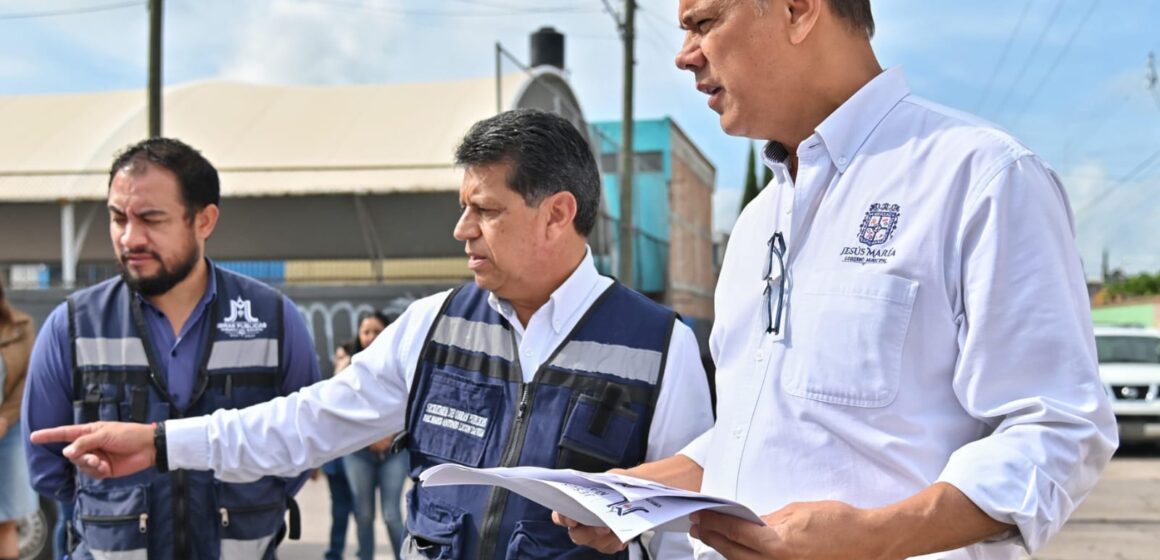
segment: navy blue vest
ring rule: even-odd
[[[74,413],[77,424],[99,420],[150,423],[175,418],[205,415],[219,409],[242,408],[276,398],[282,391],[282,295],[257,281],[213,266],[210,273],[216,274],[216,297],[210,306],[209,333],[197,372],[193,397],[186,409],[179,409],[170,401],[165,372],[160,370],[139,300],[119,277],[74,293],[68,300],[74,363]],[[152,468],[124,478],[96,480],[78,473],[75,527],[81,540],[72,558],[157,559],[273,558],[274,540],[281,527],[289,496],[283,478],[266,477],[245,485],[217,482],[211,472],[177,470],[163,475]]]
[[[537,371],[531,383],[524,383],[511,325],[487,304],[488,292],[468,283],[451,294],[431,329],[415,374],[408,405],[408,441],[413,479],[430,466],[449,462],[472,467],[529,466],[576,469],[592,472],[637,465],[645,459],[648,436],[676,314],[615,282],[591,307],[570,334]],[[417,483],[408,498],[408,532],[430,558],[610,558],[571,542],[565,529],[552,524],[549,510],[504,489],[482,486],[420,487]]]

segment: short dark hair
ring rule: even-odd
[[[125,148],[116,157],[109,171],[109,188],[118,171],[128,170],[130,173],[143,172],[146,164],[153,164],[168,170],[176,175],[185,207],[187,220],[191,220],[196,212],[211,204],[220,206],[220,183],[217,170],[199,151],[176,139],[168,138],[150,138]]]
[[[830,9],[839,19],[843,19],[854,30],[859,30],[865,33],[868,39],[874,37],[875,27],[870,5],[870,0],[826,0]],[[770,0],[756,0],[759,12],[768,7]]]
[[[841,19],[845,20],[853,29],[864,31],[868,39],[873,37],[875,30],[875,25],[869,0],[826,0],[832,12]]]
[[[559,192],[570,192],[577,200],[577,212],[573,224],[578,233],[586,237],[594,229],[601,198],[601,182],[595,159],[587,141],[570,121],[558,115],[534,109],[519,109],[505,112],[478,122],[472,126],[455,152],[456,164],[467,167],[506,163],[511,163],[508,186],[521,195],[528,206],[536,206],[546,197]]]

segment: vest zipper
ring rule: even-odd
[[[187,493],[189,489],[186,479],[187,475],[183,469],[171,473],[171,494],[173,506],[174,522],[175,559],[183,560],[191,557],[190,528]]]
[[[538,370],[531,383],[520,383],[521,388],[518,402],[515,422],[499,466],[504,467],[517,466],[523,449],[527,430],[527,418],[531,407],[530,395],[539,378]],[[483,517],[486,521],[482,527],[478,557],[482,559],[497,557],[495,554],[503,517],[510,491],[497,487],[491,493]]]

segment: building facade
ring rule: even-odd
[[[634,123],[634,174],[633,185],[634,265],[632,287],[677,310],[701,335],[713,319],[713,296],[717,275],[713,252],[712,221],[712,198],[715,182],[715,168],[674,121],[667,117],[661,119],[639,120]],[[620,195],[618,162],[621,130],[620,121],[593,122],[593,140],[599,143],[606,201],[613,226],[611,231],[613,254],[619,246]],[[600,262],[603,271],[615,274],[616,258]]]

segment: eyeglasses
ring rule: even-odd
[[[764,298],[764,308],[767,313],[767,333],[779,334],[780,330],[782,311],[782,302],[786,284],[786,270],[784,260],[786,248],[783,234],[779,231],[773,234],[767,243],[769,249],[763,275],[765,286],[763,294]],[[773,264],[776,259],[779,273],[776,279],[772,277],[773,269]],[[776,284],[776,297],[774,296],[775,282]]]

